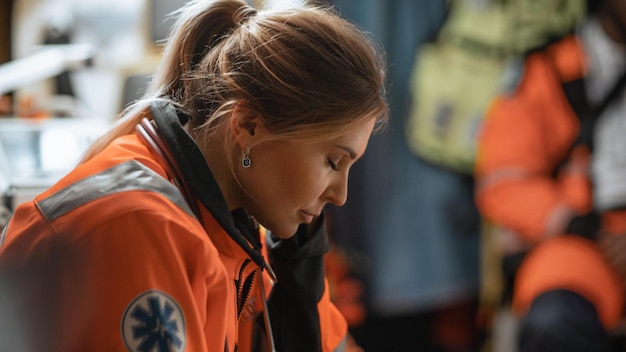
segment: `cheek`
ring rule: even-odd
[[[267,196],[282,202],[286,205],[303,206],[307,206],[322,194],[326,177],[323,171],[320,167],[315,167],[310,163],[299,162],[301,163],[292,163],[265,170],[263,173],[264,182],[267,186],[265,191]]]
[[[292,165],[291,167],[285,168],[276,174],[274,187],[276,192],[295,202],[309,202],[312,198],[316,198],[320,194],[323,187],[324,175],[317,169],[304,166]]]
[[[271,207],[281,207],[286,206],[297,207],[308,206],[323,193],[325,183],[328,179],[330,172],[334,172],[325,164],[325,157],[315,148],[300,145],[268,144],[258,146],[251,155],[253,165],[250,169],[242,170],[246,178],[246,188],[257,201],[262,202]]]

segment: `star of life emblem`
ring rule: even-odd
[[[127,351],[132,352],[179,352],[185,350],[186,340],[186,331],[184,315],[178,303],[171,297],[163,292],[155,290],[150,290],[142,293],[132,300],[125,310],[121,322],[121,332]]]

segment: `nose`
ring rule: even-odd
[[[338,206],[342,206],[346,203],[347,199],[348,187],[348,172],[342,173],[340,177],[338,177],[329,184],[324,195],[325,200],[334,205]]]

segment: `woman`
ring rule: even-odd
[[[323,254],[329,249],[321,212],[325,204],[345,204],[349,168],[364,153],[370,134],[385,122],[387,109],[383,94],[383,62],[366,35],[328,9],[314,8],[258,12],[239,0],[204,1],[193,1],[182,9],[164,53],[163,60],[146,97],[127,111],[116,126],[93,145],[77,168],[33,201],[18,208],[3,235],[0,257],[2,301],[16,313],[6,331],[22,350],[71,351],[241,351],[340,351],[346,343],[347,325],[330,302],[323,269]]]

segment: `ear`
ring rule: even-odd
[[[241,148],[249,147],[258,135],[259,130],[263,128],[263,125],[259,117],[243,103],[237,103],[237,104],[233,110],[230,121],[230,127],[235,139]]]

